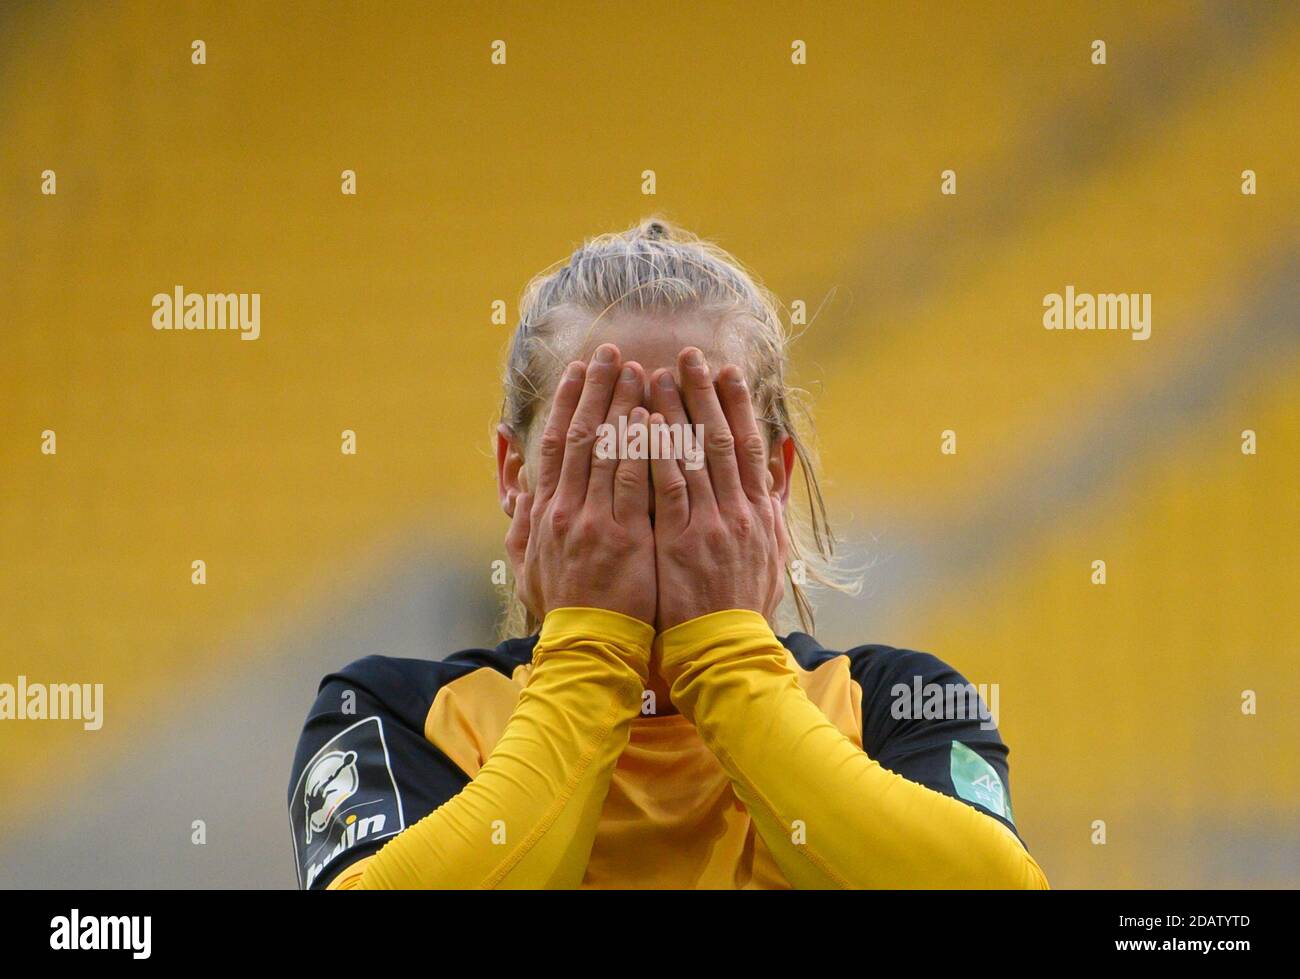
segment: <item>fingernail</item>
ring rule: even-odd
[[[666,390],[671,390],[674,386],[674,380],[672,374],[666,370],[660,377],[658,383],[660,388]]]
[[[636,377],[636,371],[630,367],[625,367],[621,374],[621,379],[626,382],[633,381]]]
[[[608,345],[603,345],[596,350],[595,358],[599,363],[606,364],[611,363],[614,359],[614,351],[612,347]]]
[[[692,348],[687,354],[685,358],[687,365],[695,367],[702,366],[704,362],[703,354],[697,349]]]
[[[573,381],[581,379],[585,371],[584,365],[579,362],[574,362],[568,365],[566,372],[566,379]]]

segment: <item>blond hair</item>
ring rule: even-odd
[[[770,446],[784,434],[791,438],[806,490],[804,504],[786,507],[790,556],[786,571],[789,594],[802,628],[811,634],[815,627],[814,607],[799,578],[849,593],[858,591],[859,581],[836,568],[835,544],[818,478],[815,448],[807,436],[812,424],[801,393],[786,386],[790,335],[783,326],[779,307],[773,295],[724,249],[658,218],[651,218],[626,231],[591,237],[565,261],[538,274],[528,283],[520,302],[520,317],[506,357],[501,423],[526,444],[544,398],[568,359],[555,349],[555,331],[562,312],[579,312],[593,317],[592,330],[603,316],[614,311],[672,313],[687,310],[721,314],[743,325],[738,334],[748,352],[748,369],[756,410],[768,429]],[[512,580],[503,586],[503,636],[529,635],[541,625],[518,601]],[[796,574],[797,561],[804,574]]]

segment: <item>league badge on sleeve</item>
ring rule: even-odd
[[[345,852],[364,841],[370,842],[395,835],[405,828],[400,796],[392,770],[380,717],[369,717],[357,722],[328,741],[306,765],[296,785],[289,807],[300,887],[309,888],[322,871]]]

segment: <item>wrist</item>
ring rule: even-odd
[[[747,650],[757,646],[782,647],[766,618],[756,610],[737,608],[704,613],[664,629],[655,639],[655,649],[662,674],[670,685],[694,664],[712,651],[723,649]]]
[[[761,612],[741,602],[701,602],[679,606],[660,606],[657,622],[657,633],[661,635],[697,620],[705,618],[710,615],[721,614],[725,612],[742,611],[752,612],[763,617]]]
[[[545,611],[538,621],[543,621],[552,614],[563,611],[576,609],[591,612],[604,612],[641,623],[650,626],[653,635],[656,608],[652,588],[650,601],[646,602],[642,594],[634,597],[605,594],[593,594],[591,589],[587,588],[566,594],[554,594],[544,605]]]
[[[654,637],[654,628],[649,623],[619,612],[600,608],[570,606],[551,610],[545,616],[534,652],[534,662],[538,665],[564,651],[575,650],[587,655],[602,652],[631,669],[644,680],[648,674],[650,652]]]

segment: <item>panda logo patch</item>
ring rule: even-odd
[[[304,844],[311,845],[314,836],[323,835],[331,819],[342,803],[355,794],[359,785],[359,777],[356,763],[357,755],[355,751],[332,751],[317,760],[308,771],[305,780],[306,833]]]

